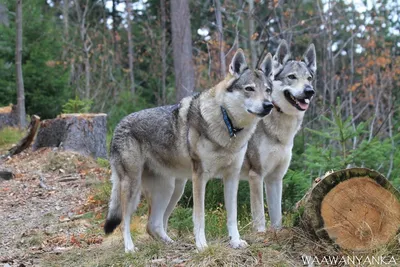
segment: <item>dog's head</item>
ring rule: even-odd
[[[278,48],[276,53],[273,58],[273,91],[272,96],[274,104],[281,109],[283,113],[294,115],[303,114],[308,109],[310,101],[311,101],[315,93],[313,86],[313,82],[315,78],[316,68],[316,53],[314,45],[312,43],[305,52],[302,61],[290,60],[290,54],[288,45],[286,41],[282,41]]]
[[[269,114],[273,108],[271,93],[272,93],[272,83],[271,79],[272,67],[272,58],[271,54],[268,54],[257,69],[253,70],[248,67],[243,51],[238,49],[231,62],[229,68],[230,74],[228,78],[229,81],[226,90],[224,102],[230,110],[235,110],[235,113],[247,113],[252,117],[256,116],[261,118]]]

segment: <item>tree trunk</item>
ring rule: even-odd
[[[112,35],[113,47],[114,57],[115,57],[114,61],[116,61],[117,51],[117,25],[116,20],[117,12],[116,8],[117,4],[117,0],[112,0]]]
[[[17,31],[16,38],[16,50],[15,54],[16,60],[16,64],[17,86],[17,104],[18,108],[19,126],[21,129],[26,127],[26,120],[25,101],[24,86],[22,68],[22,0],[17,0],[16,13],[16,27]]]
[[[64,47],[62,57],[63,61],[67,57],[69,44],[69,0],[63,0],[62,12],[63,18],[63,25],[64,37],[63,35],[64,41]]]
[[[255,34],[254,18],[253,14],[254,10],[254,0],[248,0],[249,6],[249,11],[248,15],[249,21],[249,37],[251,52],[251,63],[253,68],[255,68],[257,63],[257,57],[256,46],[254,40],[255,39],[254,32]]]
[[[166,56],[167,58],[166,51],[167,47],[166,40],[166,34],[167,30],[166,25],[166,12],[165,1],[167,0],[160,0],[161,18],[161,29],[162,33],[161,48],[161,58],[162,62],[161,71],[162,76],[161,80],[162,98],[162,105],[166,105],[167,100],[166,99],[166,69],[167,71]]]
[[[300,226],[317,237],[323,239],[332,241],[344,249],[355,251],[367,251],[386,244],[393,239],[396,234],[400,229],[400,194],[383,175],[375,171],[364,168],[352,168],[335,172],[328,174],[315,185],[297,205],[300,214]]]
[[[9,105],[11,106],[1,107],[0,110],[0,129],[7,126],[14,127],[18,126],[19,122],[19,120],[17,106],[13,105]]]
[[[195,86],[195,76],[192,55],[192,43],[190,22],[189,1],[185,0],[172,0],[170,8],[172,33],[173,54],[174,60],[175,79],[176,89],[176,98],[178,102],[184,97],[192,94]]]
[[[89,10],[89,0],[85,1],[83,12],[79,0],[74,0],[75,2],[76,11],[80,28],[80,36],[82,44],[84,62],[85,70],[85,87],[84,96],[86,99],[90,99],[91,93],[91,73],[90,56],[90,52],[92,45],[91,41],[87,33],[87,27],[86,22],[87,14]]]
[[[8,10],[6,5],[2,3],[0,3],[0,24],[2,24],[8,26],[9,26]]]
[[[226,67],[225,56],[223,40],[224,40],[223,35],[223,28],[221,12],[221,7],[220,0],[214,0],[215,2],[216,10],[215,8],[216,22],[219,35],[219,46],[220,66],[220,78],[224,80],[226,73]]]
[[[128,44],[128,48],[129,68],[129,75],[131,83],[130,87],[132,96],[135,94],[134,72],[133,67],[133,48],[132,31],[130,15],[131,15],[131,0],[126,0],[125,2],[126,6],[127,20],[127,26]]]

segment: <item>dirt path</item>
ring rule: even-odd
[[[96,217],[96,211],[100,213],[101,208],[91,204],[96,202],[91,195],[91,185],[104,181],[107,175],[107,170],[100,168],[94,161],[70,152],[61,152],[44,149],[36,152],[28,152],[0,162],[0,169],[9,169],[15,174],[14,179],[8,181],[0,180],[0,263],[7,264],[11,266],[41,266],[41,259],[45,254],[60,253],[82,243],[86,246],[103,241],[99,234],[88,236],[87,230],[99,226],[86,219]]]

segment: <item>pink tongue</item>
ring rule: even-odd
[[[305,110],[308,109],[309,104],[303,103],[299,101],[297,101],[297,103],[301,108],[301,109]]]

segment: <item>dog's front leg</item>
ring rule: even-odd
[[[264,179],[266,189],[267,201],[268,206],[269,216],[271,220],[271,227],[276,230],[282,228],[282,196],[283,178],[287,170],[289,165],[290,159],[282,163],[274,170],[268,175]]]
[[[282,197],[282,186],[283,182],[282,179],[266,179],[265,182],[266,191],[268,208],[269,214],[271,221],[271,227],[275,230],[277,230],[281,228],[282,222],[282,213],[281,209]]]
[[[228,231],[230,238],[230,246],[233,248],[242,248],[248,246],[247,242],[241,239],[239,234],[237,222],[237,195],[239,180],[239,174],[240,173],[236,172],[224,177],[224,192],[225,204],[227,212],[227,225]]]
[[[260,233],[265,231],[265,225],[266,225],[264,209],[263,184],[263,178],[259,175],[252,171],[249,176],[250,195],[251,201],[251,209],[253,224],[253,230]]]
[[[207,244],[205,234],[205,209],[204,205],[205,197],[205,192],[206,184],[208,179],[204,174],[202,169],[201,162],[193,161],[193,182],[192,180],[193,188],[193,215],[194,231],[196,246],[199,250],[203,250],[207,248]]]

